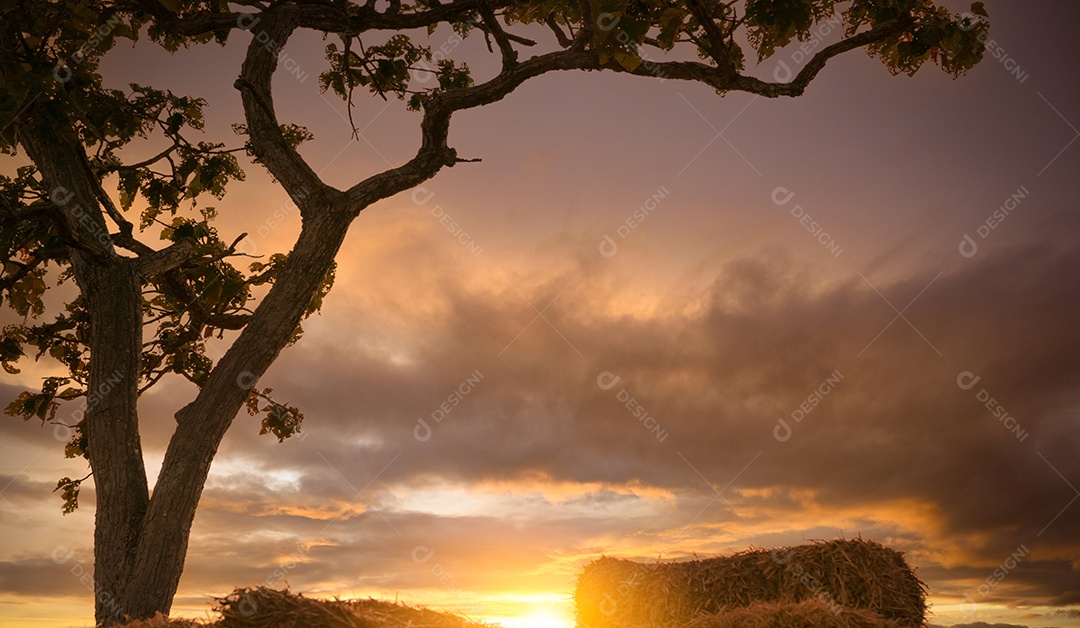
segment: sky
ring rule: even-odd
[[[678,560],[841,537],[873,539],[903,551],[929,589],[933,625],[1080,626],[1080,310],[1077,194],[1080,169],[1080,57],[1071,53],[1080,3],[987,1],[993,46],[982,63],[957,81],[929,66],[913,77],[895,77],[859,50],[834,59],[800,98],[772,100],[670,80],[591,73],[560,73],[531,80],[500,103],[455,115],[449,141],[468,162],[362,212],[341,251],[336,286],[298,344],[286,350],[260,383],[306,414],[302,435],[279,444],[242,412],[222,444],[201,502],[173,613],[204,616],[211,597],[245,585],[284,586],[315,596],[376,596],[501,622],[511,628],[572,626],[571,593],[581,567],[599,556]],[[61,516],[55,481],[85,474],[85,462],[65,460],[59,431],[4,416],[0,430],[0,626],[92,626],[92,484],[75,514]],[[294,36],[274,86],[280,120],[306,125],[316,137],[300,151],[326,181],[341,188],[411,158],[418,144],[418,117],[393,100],[361,99],[353,113],[361,134],[352,139],[341,102],[317,89],[324,41],[309,33]],[[208,99],[206,136],[231,142],[228,125],[243,119],[234,81],[247,39],[241,33],[225,48],[201,47],[170,56],[146,43],[109,52],[101,68],[109,84],[145,83]],[[299,229],[299,215],[282,190],[254,165],[218,206],[223,240],[247,231],[244,251],[259,255],[288,250]],[[194,395],[190,384],[166,379],[141,399],[141,428],[153,483],[178,409]],[[11,398],[57,369],[43,360],[0,380],[0,397]],[[806,61],[791,46],[752,71],[761,77]],[[454,50],[489,72],[479,40]],[[446,31],[435,32],[431,44],[453,46]],[[27,162],[21,156],[4,160],[5,172]]]

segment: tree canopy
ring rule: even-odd
[[[281,350],[301,338],[301,321],[320,309],[334,281],[334,258],[350,225],[366,206],[427,181],[442,169],[464,161],[447,142],[453,113],[497,102],[530,78],[557,71],[588,70],[701,82],[722,94],[738,90],[767,97],[800,96],[832,57],[861,47],[894,74],[913,74],[928,62],[957,77],[980,61],[989,25],[981,2],[960,16],[927,0],[674,0],[438,0],[349,2],[345,0],[0,0],[0,150],[9,155],[23,151],[32,163],[0,176],[0,243],[3,301],[23,321],[2,328],[0,365],[15,374],[22,359],[49,357],[64,371],[9,403],[8,416],[55,423],[60,402],[83,400],[64,455],[88,459],[97,489],[96,553],[97,619],[101,624],[168,610],[183,566],[189,530],[207,472],[221,438],[241,407],[262,418],[262,432],[283,440],[300,430],[303,414],[256,384]],[[296,149],[312,136],[302,125],[278,120],[270,81],[278,67],[288,67],[287,42],[301,28],[326,35],[320,87],[351,104],[360,97],[395,99],[418,114],[419,148],[411,160],[338,189],[323,182]],[[157,86],[130,84],[124,89],[109,88],[98,70],[102,58],[119,42],[146,39],[178,55],[195,45],[221,45],[238,36],[248,42],[243,67],[220,70],[236,74],[245,119],[234,121],[235,142],[205,140],[205,100]],[[267,170],[298,206],[304,226],[292,250],[254,259],[243,252],[244,233],[220,233],[213,223],[231,183],[243,180],[250,161]],[[182,377],[198,387],[198,395],[176,413],[177,427],[151,500],[143,466],[136,399],[167,377]],[[816,42],[820,24],[839,15],[844,28],[836,43],[812,47],[803,66],[786,77],[756,75],[778,51],[798,42]],[[499,70],[481,77],[463,60],[431,43],[435,32],[483,39]],[[83,477],[58,481],[65,514],[75,510]],[[216,362],[206,352],[208,339],[232,340],[229,350]],[[51,311],[44,300],[49,289],[60,289],[64,306]]]

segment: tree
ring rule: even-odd
[[[241,408],[262,416],[262,431],[283,440],[300,430],[303,415],[255,385],[283,348],[300,338],[302,320],[319,309],[333,282],[334,260],[350,225],[371,204],[420,184],[462,160],[446,142],[453,113],[498,101],[529,79],[554,71],[598,70],[705,83],[720,92],[743,91],[768,97],[799,96],[832,57],[862,47],[893,73],[913,74],[928,60],[957,77],[981,60],[988,26],[981,2],[959,17],[927,0],[859,0],[839,6],[837,0],[472,0],[352,3],[345,0],[0,0],[0,145],[6,154],[23,150],[33,164],[0,179],[3,268],[0,283],[5,304],[23,319],[0,334],[0,362],[12,374],[28,351],[57,360],[67,372],[12,400],[6,414],[54,423],[61,402],[85,397],[85,413],[75,426],[64,455],[87,458],[96,489],[95,554],[95,621],[104,625],[169,611],[181,575],[192,521],[217,447]],[[421,143],[413,159],[340,190],[325,184],[296,150],[310,135],[303,127],[278,122],[270,82],[296,29],[319,31],[331,38],[319,84],[349,103],[366,90],[376,97],[398,99],[419,114]],[[238,148],[190,139],[203,125],[204,100],[149,86],[107,89],[96,69],[116,40],[145,37],[173,52],[198,44],[223,43],[231,36],[251,37],[235,86],[242,96],[245,120],[234,127],[245,140]],[[303,227],[291,251],[247,264],[238,246],[246,234],[223,239],[211,223],[218,211],[204,202],[223,198],[229,182],[245,178],[238,157],[245,153],[267,170],[299,207]],[[199,388],[193,400],[175,413],[176,424],[152,498],[146,479],[138,424],[137,397],[167,376],[186,378]],[[434,53],[424,37],[449,26],[457,37],[481,36],[502,68],[479,82],[466,64]],[[814,53],[797,73],[785,64],[767,80],[746,73],[745,45],[760,63],[794,41],[813,42]],[[45,323],[47,282],[74,283],[74,296]],[[818,26],[842,10],[843,38],[819,48]],[[88,478],[59,480],[65,513],[76,509],[80,485]],[[234,340],[216,363],[205,354],[209,337]],[[156,248],[145,241],[155,233],[168,245]]]

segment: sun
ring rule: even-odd
[[[566,618],[553,613],[533,613],[527,615],[499,618],[497,623],[505,628],[572,628],[572,624],[568,622]]]
[[[574,628],[575,624],[570,599],[564,593],[546,592],[510,592],[492,596],[489,601],[490,612],[479,618],[495,626],[502,628]]]

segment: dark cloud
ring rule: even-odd
[[[541,529],[547,546],[609,552],[619,538],[640,549],[642,559],[665,551],[675,530],[706,526],[763,545],[834,536],[835,528],[815,526],[808,513],[832,512],[872,538],[888,538],[909,553],[934,590],[964,594],[984,583],[1022,544],[1034,551],[1013,568],[985,601],[1076,605],[1080,582],[1068,558],[1078,531],[1067,479],[1078,477],[1075,435],[1063,428],[1076,394],[1079,340],[1072,331],[1080,303],[1068,280],[1080,270],[1080,254],[1068,249],[1019,247],[947,267],[923,294],[936,273],[874,286],[900,307],[919,295],[900,321],[882,297],[859,276],[825,284],[781,253],[736,259],[717,268],[695,313],[661,300],[648,318],[618,313],[634,285],[594,269],[558,271],[528,287],[521,296],[548,307],[542,320],[509,288],[463,288],[437,249],[401,251],[431,271],[414,286],[399,287],[397,297],[408,303],[419,292],[446,305],[434,316],[415,316],[389,331],[381,319],[361,323],[357,338],[377,337],[383,348],[332,336],[333,317],[354,317],[349,300],[285,355],[264,382],[308,415],[303,437],[284,442],[256,437],[257,421],[241,413],[225,444],[200,510],[185,581],[212,591],[287,576],[291,583],[340,583],[393,590],[424,588],[410,555],[417,545],[432,546],[448,565],[488,583],[508,552],[524,565],[543,562],[544,552],[518,552]],[[398,494],[456,482],[484,484],[530,480],[638,487],[670,496],[662,510],[648,504],[635,517],[603,514],[633,512],[635,497],[601,488],[555,502],[540,496],[519,500],[528,513],[550,511],[538,521],[516,522],[412,512]],[[145,401],[144,428],[160,449],[171,427],[168,409],[187,393],[167,386]],[[51,488],[47,482],[12,476],[9,499],[31,500]],[[1021,441],[978,398],[983,389],[1009,411],[1026,435]],[[791,415],[832,375],[836,386],[797,421]],[[702,553],[726,554],[741,548],[703,538],[694,546]],[[640,406],[662,428],[662,440],[634,415]],[[982,378],[970,391],[956,385],[963,370]],[[791,426],[791,438],[780,443],[774,435],[779,417]],[[606,371],[621,378],[606,391],[596,381]],[[595,314],[591,303],[619,303],[610,314]],[[9,569],[52,569],[47,564],[9,563]],[[419,418],[431,428],[428,440],[416,439]],[[35,444],[53,450],[56,440],[47,435]]]
[[[649,485],[681,496],[660,525],[684,525],[753,459],[726,496],[753,527],[770,528],[793,512],[844,511],[871,530],[892,529],[932,577],[984,579],[1023,543],[1039,552],[1009,575],[1008,588],[1049,604],[1072,604],[1080,585],[1065,560],[1080,523],[1066,506],[1073,495],[1065,479],[1080,476],[1074,456],[1075,440],[1062,419],[1076,396],[1078,338],[1072,331],[1080,303],[1068,280],[1080,270],[1080,254],[1068,249],[1020,247],[947,267],[939,278],[929,274],[875,287],[900,307],[919,295],[904,316],[882,332],[896,312],[859,276],[815,290],[814,279],[782,255],[736,260],[719,269],[700,313],[684,316],[665,303],[654,318],[592,315],[578,304],[617,298],[628,290],[597,273],[576,278],[573,270],[539,281],[525,297],[550,306],[544,313],[556,329],[539,319],[518,336],[535,314],[503,289],[470,292],[437,272],[414,288],[446,305],[435,318],[394,336],[373,328],[389,343],[401,342],[404,357],[396,364],[385,353],[313,333],[310,341],[291,350],[267,380],[308,414],[307,439],[283,444],[253,437],[244,416],[226,443],[227,455],[255,461],[228,489],[210,487],[206,497],[216,504],[227,498],[248,515],[269,515],[283,506],[325,515],[353,500],[353,512],[397,508],[392,487],[421,486],[435,478],[473,483],[536,476],[554,481]],[[840,383],[798,423],[791,416],[812,393],[838,372]],[[983,389],[1017,419],[1016,432],[995,418],[979,397]],[[668,434],[661,442],[625,405],[631,396]],[[903,530],[928,522],[939,527],[936,552],[919,552],[926,538]],[[444,268],[436,253],[409,252],[417,266]],[[778,443],[773,433],[781,416],[793,428],[790,440]],[[967,370],[982,378],[970,391],[959,388],[956,377]],[[596,377],[607,370],[622,378],[611,390],[600,389]],[[292,474],[296,484],[279,490],[265,473]],[[439,420],[439,406],[464,386],[469,389]],[[937,564],[942,552],[971,566],[956,570]],[[739,524],[729,511],[712,508],[705,518]],[[415,439],[419,418],[432,428],[428,441]],[[897,503],[929,512],[905,514]]]
[[[241,413],[223,443],[197,517],[179,599],[195,605],[242,584],[280,584],[328,595],[350,590],[450,595],[443,574],[464,591],[498,593],[513,588],[569,591],[580,564],[604,552],[643,560],[719,554],[847,534],[877,539],[905,551],[935,596],[1022,608],[1044,604],[1062,609],[1030,619],[1075,622],[1080,588],[1078,419],[1080,355],[1076,190],[1075,83],[1047,80],[1075,74],[1058,50],[1077,8],[1042,10],[991,2],[996,41],[1033,76],[1022,86],[992,57],[959,82],[926,76],[895,80],[865,58],[832,64],[804,99],[754,101],[734,93],[717,105],[711,92],[580,76],[559,77],[568,91],[527,86],[510,101],[455,122],[455,145],[484,163],[448,170],[429,184],[435,199],[419,207],[407,195],[364,211],[342,255],[337,286],[299,344],[286,350],[260,384],[307,414],[303,433],[284,443],[258,435],[258,420]],[[55,428],[1,420],[0,519],[8,541],[0,561],[0,591],[15,595],[88,596],[78,571],[89,564],[94,492],[89,479],[79,514],[60,519],[53,486],[86,465],[63,459]],[[331,180],[352,183],[358,172],[409,159],[416,120],[362,105],[354,111],[371,144],[348,142],[314,88],[278,94],[291,119],[311,125],[319,138],[304,147]],[[139,48],[108,67],[106,74],[208,96],[217,113],[239,110],[232,79],[184,56],[177,68]],[[259,230],[282,195],[253,168],[250,187],[229,193],[221,233],[260,233],[260,253],[286,244],[296,219],[264,237]],[[151,478],[175,426],[173,414],[195,394],[191,384],[168,378],[139,401]],[[1032,195],[967,259],[956,245],[1022,184]],[[833,259],[770,194],[781,185],[845,247],[843,257]],[[661,185],[672,192],[610,259],[596,247]],[[431,215],[433,203],[455,216],[484,250],[474,258]],[[48,557],[57,542],[78,550],[64,565]],[[298,57],[305,69],[318,67],[321,44],[312,36],[313,54]],[[0,384],[4,399],[21,392],[13,377]],[[572,107],[579,113],[548,125],[552,112]],[[710,123],[725,129],[724,142],[708,140]],[[626,124],[647,109],[656,124]],[[523,121],[543,128],[544,139],[523,132]],[[18,381],[36,383],[40,364]],[[222,60],[201,48],[196,60]]]
[[[14,476],[0,475],[0,495],[10,502],[17,503],[25,501],[32,502],[39,501],[43,495],[50,493],[56,486],[55,482],[52,483],[32,480],[27,475]]]
[[[87,589],[87,581],[92,588],[92,559],[81,553],[72,553],[62,546],[53,551],[52,557],[30,557],[0,562],[0,591],[18,596],[68,597],[90,595],[93,589]],[[48,590],[43,590],[42,583],[48,583]]]
[[[654,484],[681,485],[675,464],[647,470],[639,458],[632,469],[609,463],[629,452],[610,445],[612,438],[648,459],[672,459],[641,426],[615,396],[625,389],[668,429],[671,444],[714,460],[737,460],[750,444],[790,453],[788,465],[818,466],[838,452],[816,446],[841,436],[848,442],[843,455],[855,462],[881,454],[864,446],[890,443],[891,457],[862,468],[876,478],[902,470],[930,484],[960,452],[985,462],[987,453],[1010,464],[979,466],[996,487],[1014,475],[1019,462],[1022,451],[1034,444],[1050,460],[1059,440],[1051,401],[1067,395],[1076,367],[1068,326],[1078,307],[1065,279],[1077,266],[1076,256],[1018,251],[1008,259],[963,274],[943,276],[909,313],[919,332],[898,321],[859,357],[858,353],[890,320],[893,312],[869,288],[855,280],[823,295],[801,295],[795,281],[760,298],[783,299],[783,305],[735,314],[716,304],[699,319],[577,321],[570,305],[552,307],[550,316],[566,337],[578,337],[589,359],[576,358],[554,331],[539,323],[500,357],[496,351],[523,323],[498,307],[497,298],[482,302],[473,295],[450,295],[454,304],[444,316],[444,347],[421,347],[413,365],[394,368],[360,351],[312,343],[294,350],[282,367],[290,370],[278,390],[309,408],[309,430],[315,439],[330,431],[343,450],[364,453],[357,462],[375,471],[388,460],[374,454],[399,450],[408,458],[387,473],[420,475],[441,465],[464,477],[481,478],[512,466],[524,471],[534,467],[569,479],[628,481],[649,473]],[[835,393],[797,425],[791,443],[773,442],[775,418],[789,415],[835,370],[844,376]],[[975,395],[987,386],[1029,436],[1021,443],[987,412]],[[440,423],[430,417],[467,377],[479,371],[484,377]],[[987,318],[1025,321],[1014,328],[996,327],[993,354],[984,345]],[[980,374],[980,386],[969,392],[958,389],[956,375],[969,369]],[[623,379],[611,392],[599,389],[595,377],[609,368]],[[412,434],[420,417],[434,428],[430,442],[417,443]],[[910,295],[931,276],[885,289]],[[836,468],[820,470],[838,480],[864,481]],[[948,358],[939,358],[917,333],[934,339]],[[771,479],[799,485],[802,474],[780,478],[778,465]],[[1051,343],[1034,343],[1031,329],[1059,339]],[[993,292],[971,289],[970,281],[995,283]],[[717,301],[732,296],[721,281],[714,290]],[[464,325],[487,329],[480,339],[461,330]],[[1011,283],[1013,277],[1040,274],[1045,280]],[[326,398],[317,391],[322,386],[345,393]]]

